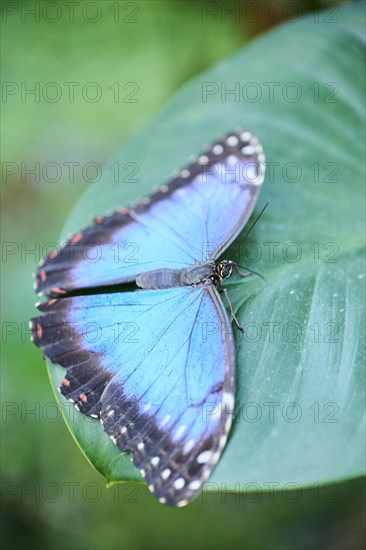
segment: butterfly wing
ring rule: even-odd
[[[32,321],[34,341],[49,359],[67,368],[60,390],[65,397],[74,402],[83,413],[101,419],[105,430],[122,451],[132,450],[134,462],[145,478],[151,491],[163,502],[169,505],[183,506],[197,496],[219,458],[230,428],[233,403],[235,354],[232,332],[228,318],[215,287],[209,284],[195,287],[179,287],[162,290],[140,290],[133,292],[92,295],[50,300],[37,306],[44,314]]]
[[[38,270],[36,278],[36,292],[49,296],[57,296],[73,290],[103,286],[133,281],[142,273],[162,268],[179,269],[192,266],[198,263],[216,259],[238,234],[246,223],[254,207],[264,176],[264,159],[263,150],[256,137],[249,132],[237,132],[228,135],[213,145],[166,185],[131,208],[123,208],[109,216],[96,218],[94,225],[77,233],[58,251],[52,252]]]

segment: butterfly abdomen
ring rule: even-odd
[[[208,264],[203,264],[195,267],[181,270],[165,269],[160,269],[141,274],[136,279],[136,284],[140,287],[146,289],[163,289],[181,286],[188,286],[198,284],[212,275],[213,271],[212,265]]]

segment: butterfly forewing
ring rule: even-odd
[[[178,269],[191,267],[198,263],[216,259],[229,245],[242,229],[253,210],[264,177],[264,159],[263,150],[256,137],[248,132],[237,132],[226,136],[198,157],[167,184],[162,186],[156,193],[142,200],[132,208],[124,207],[110,216],[96,218],[94,225],[76,233],[60,250],[52,252],[38,270],[36,277],[36,292],[48,296],[59,296],[71,291],[133,281],[139,274],[161,268]]]

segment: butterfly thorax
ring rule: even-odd
[[[144,273],[140,275],[136,278],[136,282],[139,287],[146,289],[159,289],[170,288],[180,286],[195,286],[201,284],[213,284],[218,287],[224,278],[230,277],[232,270],[232,262],[228,261],[222,261],[217,264],[211,263],[200,264],[191,268],[179,269],[159,269]]]

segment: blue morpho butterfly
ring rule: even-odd
[[[214,262],[243,229],[253,210],[264,178],[264,154],[257,138],[248,131],[238,131],[228,134],[206,150],[167,184],[129,208],[122,208],[110,215],[96,218],[93,225],[75,234],[60,250],[52,252],[37,270],[36,291],[52,299],[37,305],[43,315],[32,320],[33,340],[50,360],[67,368],[59,391],[83,413],[101,421],[105,431],[121,451],[133,451],[132,459],[147,482],[150,490],[163,504],[183,507],[199,494],[203,483],[208,479],[224,448],[231,424],[234,401],[235,357],[234,341],[229,319],[218,292],[221,281],[230,276],[235,265],[232,261]],[[130,292],[111,289],[111,285],[135,282]],[[98,261],[88,261],[89,247],[98,247]],[[131,261],[131,242],[137,251],[138,260]],[[90,337],[90,327],[94,327],[97,337]],[[201,252],[208,248],[211,254],[205,258]],[[116,261],[116,244],[120,253]],[[233,319],[237,322],[229,302]]]

